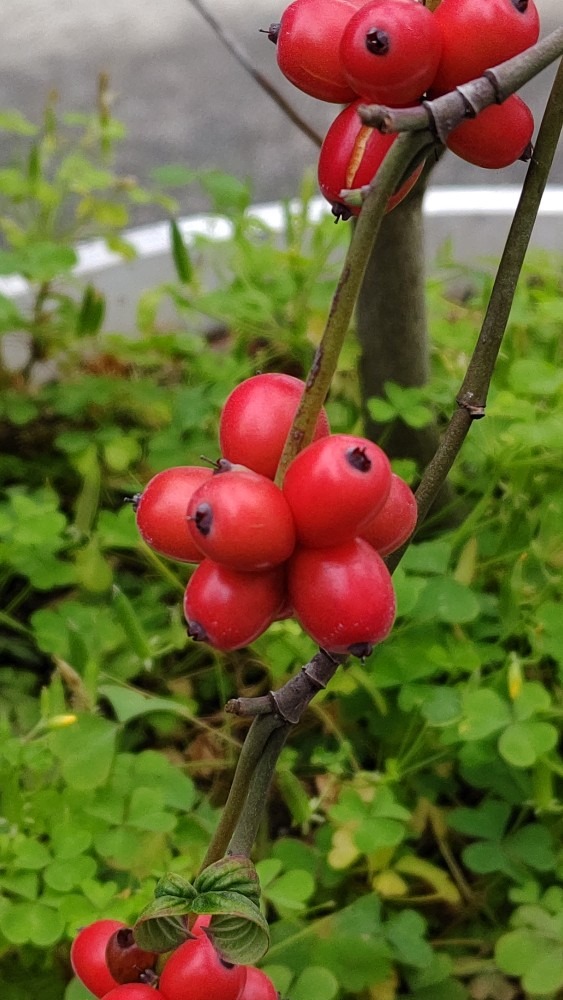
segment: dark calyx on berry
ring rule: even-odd
[[[361,472],[366,473],[370,471],[373,464],[366,454],[364,448],[357,446],[346,451],[346,459],[349,465]]]
[[[529,4],[529,0],[512,0],[512,3],[516,10],[521,13],[525,13],[527,10]]]
[[[194,515],[193,516],[193,520],[197,529],[203,536],[207,536],[211,530],[213,522],[213,511],[211,505],[206,502],[202,502],[198,506]]]
[[[366,32],[365,41],[365,46],[368,51],[375,55],[384,55],[389,51],[390,43],[388,34],[384,30],[373,27]]]
[[[131,505],[136,513],[138,508],[140,501],[142,497],[142,493],[137,493],[130,497],[125,497],[123,502]]]
[[[347,206],[342,203],[336,202],[331,205],[331,212],[335,218],[335,223],[338,223],[340,221],[347,221],[351,218],[353,213],[351,211]]]
[[[348,650],[350,654],[359,658],[363,660],[371,654],[373,650],[373,644],[369,643],[356,643],[358,644],[353,644],[348,647]]]
[[[206,631],[198,621],[189,622],[187,631],[188,637],[198,642],[208,642],[208,637]]]
[[[232,471],[233,467],[233,463],[225,458],[219,458],[214,464],[214,470],[213,474],[216,475],[231,471]]]
[[[277,43],[281,26],[280,22],[275,22],[270,24],[267,30],[267,36],[269,40],[275,44]]]

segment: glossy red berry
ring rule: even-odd
[[[432,92],[439,94],[452,90],[457,85],[478,77],[487,69],[518,54],[536,42],[539,35],[539,15],[533,0],[447,0],[442,0],[433,16],[441,33],[443,42],[441,58],[432,86]]]
[[[103,1000],[166,1000],[163,993],[144,983],[124,983],[115,987],[106,994]]]
[[[364,539],[358,538],[335,547],[322,549],[299,549],[290,560],[288,571],[288,590],[296,617],[304,629],[320,647],[334,653],[350,653],[361,657],[369,655],[374,645],[382,641],[391,630],[395,615],[395,599],[391,577],[380,555]]]
[[[377,512],[386,500],[391,484],[391,468],[386,455],[376,444],[364,438],[350,435],[338,434],[314,442],[297,455],[288,468],[283,482],[283,492],[294,518],[298,540],[303,546],[316,547],[337,545],[356,536],[360,527]]]
[[[341,192],[362,187],[371,183],[397,136],[393,134],[383,134],[376,129],[362,125],[356,109],[366,101],[361,98],[343,110],[332,123],[325,136],[318,159],[318,182],[322,194],[332,204],[335,217],[346,219],[361,212],[359,207],[348,208],[342,201]],[[387,211],[391,210],[405,197],[415,184],[423,168],[421,163],[387,202]]]
[[[187,512],[189,527],[194,542],[210,559],[237,570],[254,572],[269,569],[284,562],[292,553],[295,543],[295,530],[291,513],[282,491],[269,479],[249,471],[228,471],[214,476],[203,484],[191,497]]]
[[[294,417],[306,385],[302,380],[283,373],[264,373],[252,377],[239,384],[231,393],[225,402],[221,415],[219,429],[220,446],[222,455],[232,462],[244,465],[256,472],[273,479]],[[318,418],[314,438],[330,434],[328,418],[323,408]]]
[[[199,562],[204,556],[189,532],[187,520],[188,503],[194,491],[213,475],[213,470],[209,468],[190,466],[179,466],[170,468],[156,474],[148,483],[137,502],[136,511],[137,527],[144,541],[155,551],[169,558],[187,562]]]
[[[360,531],[360,536],[367,541],[378,551],[381,556],[386,556],[400,547],[411,535],[416,527],[417,519],[417,505],[415,497],[407,483],[398,475],[392,474],[390,493],[378,513],[364,525]]]
[[[154,969],[158,955],[153,952],[146,952],[138,946],[134,938],[132,928],[118,928],[110,937],[106,946],[105,959],[111,974],[118,984],[143,982],[142,976],[149,970]]]
[[[125,924],[117,920],[105,919],[96,921],[80,930],[72,943],[70,955],[71,964],[75,974],[87,988],[98,998],[104,997],[110,990],[119,985],[110,972],[106,960],[106,948],[109,940],[116,930],[127,928]]]
[[[247,977],[245,987],[237,1000],[278,1000],[279,996],[272,982],[266,974],[252,965],[247,968]]]
[[[127,983],[116,987],[106,994],[103,1000],[166,1000],[161,991],[152,987],[152,986],[140,983]]]
[[[340,57],[345,77],[353,90],[369,101],[397,106],[417,102],[432,83],[439,64],[442,48],[442,37],[434,16],[419,0],[373,0],[360,8],[349,20],[343,32],[340,44]]]
[[[222,962],[207,936],[202,935],[186,941],[175,950],[167,961],[160,977],[159,989],[166,1000],[238,1000],[246,981],[247,967],[238,965],[231,966]]]
[[[286,603],[285,572],[283,567],[259,573],[239,572],[206,559],[195,570],[187,586],[184,599],[184,611],[188,624],[188,635],[197,641],[205,641],[219,650],[228,651],[244,647],[259,637],[276,618]]]
[[[534,121],[530,109],[519,96],[511,94],[503,104],[488,106],[475,118],[463,122],[450,133],[446,144],[450,150],[464,160],[482,168],[497,169],[506,167],[520,159],[529,159],[531,154],[531,143],[534,127]]]
[[[364,0],[295,0],[284,11],[279,23],[270,27],[269,37],[276,42],[278,66],[292,84],[311,96],[324,101],[339,103],[346,103],[354,99],[357,94],[344,77],[340,60],[338,43],[347,22]]]

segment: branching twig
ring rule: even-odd
[[[457,456],[474,419],[484,416],[489,387],[509,316],[515,291],[563,125],[563,60],[557,72],[538,135],[533,158],[529,165],[521,196],[508,235],[478,340],[457,398],[458,406],[444,434],[434,457],[425,471],[416,494],[419,513],[419,525],[425,519]],[[405,551],[406,546],[387,559],[389,568],[395,568]]]
[[[234,39],[230,33],[226,32],[221,24],[208,9],[202,0],[187,0],[209,25],[222,43],[245,70],[276,104],[291,122],[295,125],[319,148],[322,143],[322,138],[295,110],[272,83],[256,68],[248,55],[239,42]]]
[[[469,117],[473,117],[490,105],[502,102],[563,54],[563,27],[556,30],[522,53],[484,72],[482,76],[459,86],[456,90],[415,107],[403,109],[394,109],[379,105],[363,105],[359,107],[358,114],[364,124],[374,127],[385,133],[423,130],[430,127],[441,141],[445,142],[450,131]]]

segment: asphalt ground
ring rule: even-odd
[[[108,72],[115,97],[115,114],[126,124],[129,134],[119,151],[118,166],[145,181],[153,167],[178,162],[192,168],[215,167],[251,181],[255,201],[267,201],[295,194],[305,169],[315,167],[315,149],[244,71],[186,0],[76,0],[2,0],[0,11],[0,108],[13,107],[37,120],[50,90],[58,91],[61,110],[89,110],[94,105],[98,73]],[[284,80],[277,67],[274,47],[259,30],[278,20],[284,5],[271,0],[207,0],[212,12],[246,49],[253,61],[319,132],[325,130],[338,109],[301,94]],[[434,171],[433,184],[519,184],[526,169],[521,162],[503,171],[483,171],[448,154]],[[555,72],[550,67],[522,91],[538,120]],[[536,0],[542,19],[542,35],[558,26],[563,15],[563,0]],[[182,198],[182,214],[199,210],[205,204],[196,191]],[[9,137],[0,148],[0,163],[10,162],[16,152],[16,141]],[[559,146],[551,182],[563,184],[563,143]],[[144,222],[158,217],[158,210],[140,210],[135,221]]]

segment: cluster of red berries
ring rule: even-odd
[[[159,956],[155,953],[144,951],[136,945],[131,929],[119,921],[107,919],[97,921],[81,929],[73,942],[71,950],[71,964],[76,975],[95,997],[105,1000],[214,1000],[278,1000],[278,994],[270,979],[261,971],[252,966],[230,965],[220,959],[205,931],[211,917],[199,917],[190,931],[192,935],[169,956],[158,975],[155,970]]]
[[[273,479],[305,385],[300,379],[284,374],[261,374],[248,379],[232,390],[221,412],[219,434],[222,457],[214,469],[188,466],[171,468],[156,475],[136,501],[137,526],[146,543],[162,555],[186,562],[198,562],[186,588],[184,606],[189,635],[222,650],[233,650],[251,643],[276,620],[294,616],[318,645],[331,653],[365,655],[390,632],[396,611],[392,580],[382,557],[399,547],[414,530],[417,514],[415,498],[407,484],[393,473],[385,453],[370,440],[350,435],[331,434],[326,411],[320,413],[313,442],[297,455],[287,469],[281,489]]]
[[[320,100],[348,105],[332,123],[323,142],[318,165],[319,185],[338,218],[359,212],[341,204],[339,192],[369,184],[395,138],[363,125],[356,112],[361,103],[376,103],[392,107],[414,106],[425,96],[437,97],[483,74],[485,70],[522,52],[537,41],[540,21],[533,0],[441,0],[434,13],[419,0],[295,0],[284,10],[280,22],[271,25],[267,36],[276,43],[278,65],[286,77],[299,89]],[[451,132],[446,145],[459,156],[480,167],[501,168],[529,155],[534,123],[530,108],[514,94],[501,104],[488,107],[476,119],[468,119]],[[398,203],[413,186],[422,167],[417,168],[389,201],[388,210]]]

